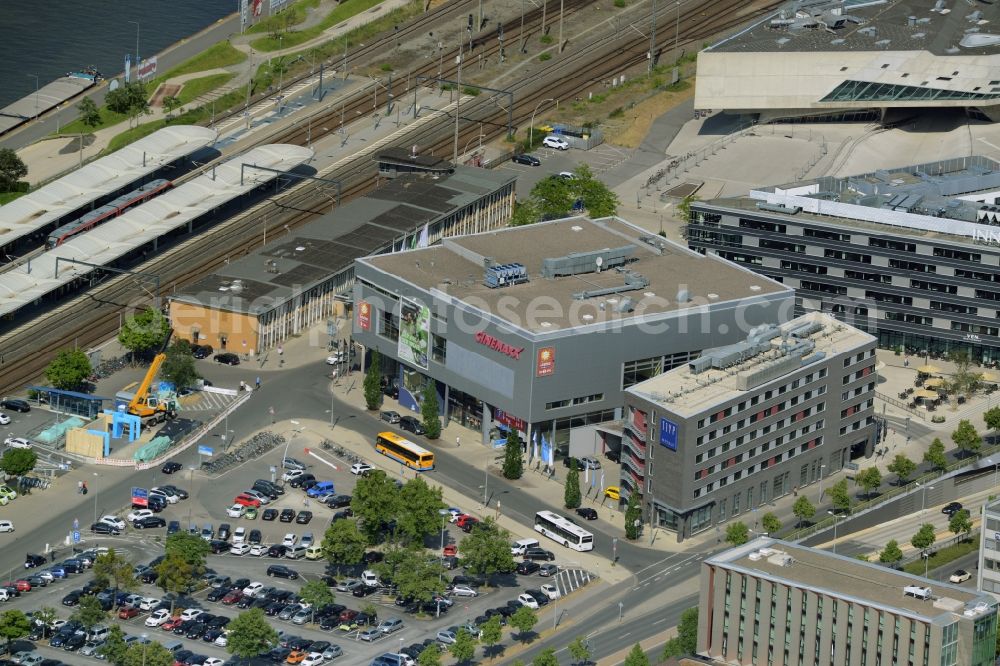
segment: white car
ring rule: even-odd
[[[232,535],[232,543],[235,545],[243,544],[245,542],[247,534],[246,528],[242,527],[237,527]]]
[[[467,585],[455,585],[448,594],[458,597],[474,597],[478,596],[478,591]]]
[[[11,423],[11,420],[10,416],[4,413],[0,412],[0,425],[6,425]]]
[[[352,466],[350,470],[352,474],[356,475],[360,475],[368,471],[373,470],[372,466],[366,463],[360,462],[362,463],[356,463]]]
[[[226,647],[228,644],[228,635],[229,631],[225,629],[224,633],[217,637],[213,644],[218,647]]]
[[[154,492],[159,494],[165,497],[170,504],[175,504],[179,502],[181,498],[174,491],[166,489],[162,487],[154,487],[150,489],[150,492]]]
[[[200,666],[221,666],[225,663],[222,659],[214,657],[209,657],[201,662]],[[222,635],[218,638],[224,638],[224,635]],[[223,643],[223,648],[225,645]]]
[[[152,597],[145,597],[140,600],[138,607],[139,609],[148,611],[151,610],[160,604],[160,599]]]
[[[517,602],[518,601],[523,605],[533,610],[538,610],[539,606],[537,602],[531,595],[525,593],[521,593],[517,598]]]
[[[336,365],[340,363],[344,362],[344,354],[340,352],[329,355],[326,360],[326,364],[331,365]]]
[[[566,150],[569,148],[569,144],[563,139],[557,136],[549,135],[544,138],[542,142],[543,145],[550,148],[554,148],[560,150]]]
[[[261,557],[267,554],[268,548],[266,545],[260,544],[256,544],[251,546],[250,547],[249,554],[252,556]]]
[[[14,532],[15,530],[13,521],[8,520],[0,520],[0,533],[9,532]]]
[[[306,473],[304,470],[295,469],[291,469],[284,472],[282,479],[287,482],[287,481],[291,481]]]
[[[556,585],[552,584],[545,584],[540,587],[541,592],[547,596],[550,600],[554,600],[560,598],[561,594],[559,590]]]
[[[318,652],[310,652],[306,657],[301,663],[301,666],[319,666],[327,661],[324,658],[322,653]]]
[[[958,569],[950,575],[949,582],[959,584],[970,580],[972,576],[971,573],[963,569]]]
[[[283,536],[282,545],[286,547],[290,547],[294,546],[297,542],[297,535],[293,533],[288,533]]]
[[[254,598],[256,594],[265,587],[263,583],[259,582],[253,582],[243,589],[243,594]]]
[[[246,507],[242,505],[238,504],[233,504],[226,512],[228,517],[235,518],[242,518],[246,511]]]
[[[251,546],[248,544],[242,543],[232,545],[229,552],[233,555],[242,556],[247,554],[251,552]]]
[[[202,609],[198,608],[189,608],[181,612],[180,619],[184,621],[194,619],[206,612]]]
[[[4,443],[7,447],[17,449],[31,449],[31,444],[27,439],[16,437],[9,437],[5,439]]]
[[[169,610],[165,609],[160,609],[151,614],[144,622],[145,626],[150,627],[159,627],[170,619],[171,615]]]
[[[98,522],[109,525],[119,530],[126,530],[126,521],[114,515],[108,515],[102,516]]]
[[[128,522],[132,523],[143,518],[156,515],[153,511],[148,509],[136,509],[125,516]]]

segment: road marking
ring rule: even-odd
[[[652,624],[654,625],[666,622],[666,618],[662,618],[662,619],[655,621]]]
[[[622,633],[621,638],[626,638],[631,635],[632,632],[627,632],[623,634]]]

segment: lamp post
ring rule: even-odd
[[[146,654],[148,642],[148,635],[144,632],[141,636],[143,643],[143,649],[142,666],[146,666]]]
[[[823,471],[826,467],[825,463],[820,465],[819,491],[818,502],[822,502],[823,492]]]
[[[38,94],[39,88],[39,76],[32,74],[26,74],[30,78],[34,78],[35,82],[35,117],[39,116]]]
[[[460,117],[460,103],[462,91],[461,86],[461,78],[463,54],[462,50],[464,45],[463,41],[460,41],[460,51],[458,56],[456,56],[456,61],[458,66],[457,71],[457,81],[454,137],[454,150],[453,163],[457,164],[458,160],[459,121]]]
[[[529,126],[528,145],[530,149],[532,141],[533,129],[533,121],[536,113],[541,104],[546,102],[550,102],[555,101],[554,98],[548,98],[544,99],[537,103],[531,115]]]
[[[925,509],[926,499],[926,494],[927,490],[933,490],[935,486],[922,486],[919,482],[915,482],[916,486],[920,486],[923,488],[922,496],[921,513],[923,513]]]
[[[140,28],[140,21],[127,21],[130,23],[136,25],[136,47],[135,51],[136,61],[135,60],[136,82],[139,78],[140,64],[139,48]]]
[[[676,5],[675,33],[675,58],[679,61],[679,26],[680,4],[680,0],[676,0]]]
[[[96,524],[98,517],[98,508],[97,497],[97,493],[95,490],[94,505],[94,521]],[[99,477],[99,473],[95,472],[93,474],[94,477]]]
[[[839,520],[839,516],[832,509],[827,511],[834,519],[834,530],[833,549],[833,553],[836,554],[837,530]]]
[[[930,553],[925,550],[921,553],[921,557],[925,560],[925,579],[928,575],[928,572]]]

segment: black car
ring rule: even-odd
[[[280,494],[275,487],[265,480],[256,480],[251,488],[251,489],[264,495],[272,500],[276,500]]]
[[[963,509],[963,505],[957,501],[955,502],[951,502],[943,507],[941,512],[947,516],[951,517],[955,514]]]
[[[79,599],[83,596],[82,591],[78,590],[74,590],[66,595],[62,600],[62,604],[66,606],[75,606],[79,604]]]
[[[298,512],[295,519],[295,523],[304,525],[309,523],[313,517],[313,513],[307,510],[303,510]]]
[[[215,539],[210,542],[210,549],[213,554],[219,554],[223,553],[228,552],[230,548],[230,544],[226,541]]]
[[[156,569],[147,569],[141,573],[138,577],[143,583],[151,584],[155,582],[158,577],[158,573]]]
[[[283,664],[292,651],[290,648],[284,647],[276,647],[270,651],[267,655],[275,664]]]
[[[247,538],[247,542],[251,545],[258,545],[262,543],[262,534],[260,530],[256,529],[251,529]]]
[[[417,435],[424,435],[425,430],[421,422],[417,418],[410,416],[404,416],[400,418],[399,428]]]
[[[198,621],[185,633],[185,637],[189,639],[200,639],[208,629],[207,625],[205,623]]]
[[[176,635],[184,635],[197,623],[197,619],[191,619],[183,622],[179,625],[175,627],[172,633]]]
[[[377,587],[366,585],[362,585],[355,587],[352,591],[353,596],[360,598],[365,597],[377,591],[378,589]]]
[[[158,516],[147,516],[133,522],[133,526],[138,529],[157,528],[166,526],[166,521],[162,518]]]
[[[577,470],[583,470],[583,466],[581,462],[577,459],[571,456],[567,456],[563,458],[563,466],[568,468],[572,467],[572,463],[575,461]]]
[[[283,558],[287,551],[287,547],[279,544],[275,544],[270,547],[267,552],[267,557],[278,558]]]
[[[596,520],[598,516],[596,510],[586,507],[581,507],[576,510],[576,513],[587,520]]]
[[[278,577],[293,580],[297,580],[299,576],[297,572],[283,565],[270,565],[266,572],[269,577]]]
[[[227,541],[231,535],[231,526],[227,523],[221,523],[218,528],[217,533],[217,538],[223,541]]]
[[[5,398],[0,401],[0,408],[8,409],[14,411],[24,413],[30,412],[31,408],[28,402],[21,399]]]
[[[168,535],[176,533],[181,530],[180,521],[173,520],[168,522],[167,529],[167,533]]]
[[[230,590],[218,588],[219,589],[212,589],[207,595],[206,599],[211,602],[219,602],[222,598],[228,594]]]
[[[215,349],[210,345],[204,345],[196,344],[191,346],[192,356],[196,359],[204,359],[211,355]]]
[[[327,499],[325,503],[331,508],[341,508],[350,506],[352,499],[351,495],[338,494]]]
[[[515,154],[511,159],[513,162],[530,166],[540,166],[541,162],[537,157],[529,154],[522,153],[520,154]]]
[[[272,508],[268,508],[263,511],[261,515],[261,519],[265,521],[273,521],[278,515],[277,509]]]
[[[605,452],[605,457],[610,461],[616,463],[620,463],[620,451],[618,450],[610,449]]]
[[[315,476],[310,473],[305,473],[291,480],[288,485],[293,488],[301,488],[303,483],[316,480]]]
[[[536,562],[529,560],[525,560],[517,564],[516,571],[517,573],[523,575],[532,575],[540,569],[540,565]]]
[[[162,489],[169,491],[178,496],[180,500],[185,500],[189,498],[189,493],[185,490],[176,486],[171,484],[162,486]]]
[[[43,566],[47,563],[47,559],[44,556],[36,554],[32,554],[28,553],[30,554],[26,554],[24,565],[25,568],[34,568],[38,567]]]
[[[74,633],[63,643],[63,649],[71,652],[80,649],[86,642],[86,635]]]
[[[68,573],[78,574],[83,572],[85,568],[82,561],[72,558],[64,561],[60,564],[66,571]]]
[[[537,560],[550,561],[555,559],[555,556],[553,552],[540,548],[528,548],[523,555],[523,559],[528,560]]]
[[[217,354],[213,357],[216,362],[233,366],[239,365],[240,361],[238,356],[234,353],[225,352],[223,353]]]
[[[106,523],[99,522],[91,525],[91,530],[94,534],[111,535],[118,535],[122,532],[114,526]]]
[[[339,520],[350,518],[353,515],[351,510],[349,508],[342,511],[337,512],[332,516],[331,521],[332,522]]]
[[[281,510],[279,518],[280,522],[287,523],[291,523],[295,518],[296,513],[294,509],[286,508]]]
[[[181,470],[183,467],[180,463],[172,461],[167,461],[161,468],[161,472],[165,474],[172,474]]]

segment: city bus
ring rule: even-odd
[[[419,471],[428,471],[434,469],[434,453],[392,432],[385,431],[378,434],[376,439],[375,448],[380,453],[396,460],[410,468]]]
[[[574,523],[559,515],[549,511],[540,511],[535,515],[534,530],[558,542],[567,547],[580,551],[588,551],[593,549],[593,534],[583,529]]]

